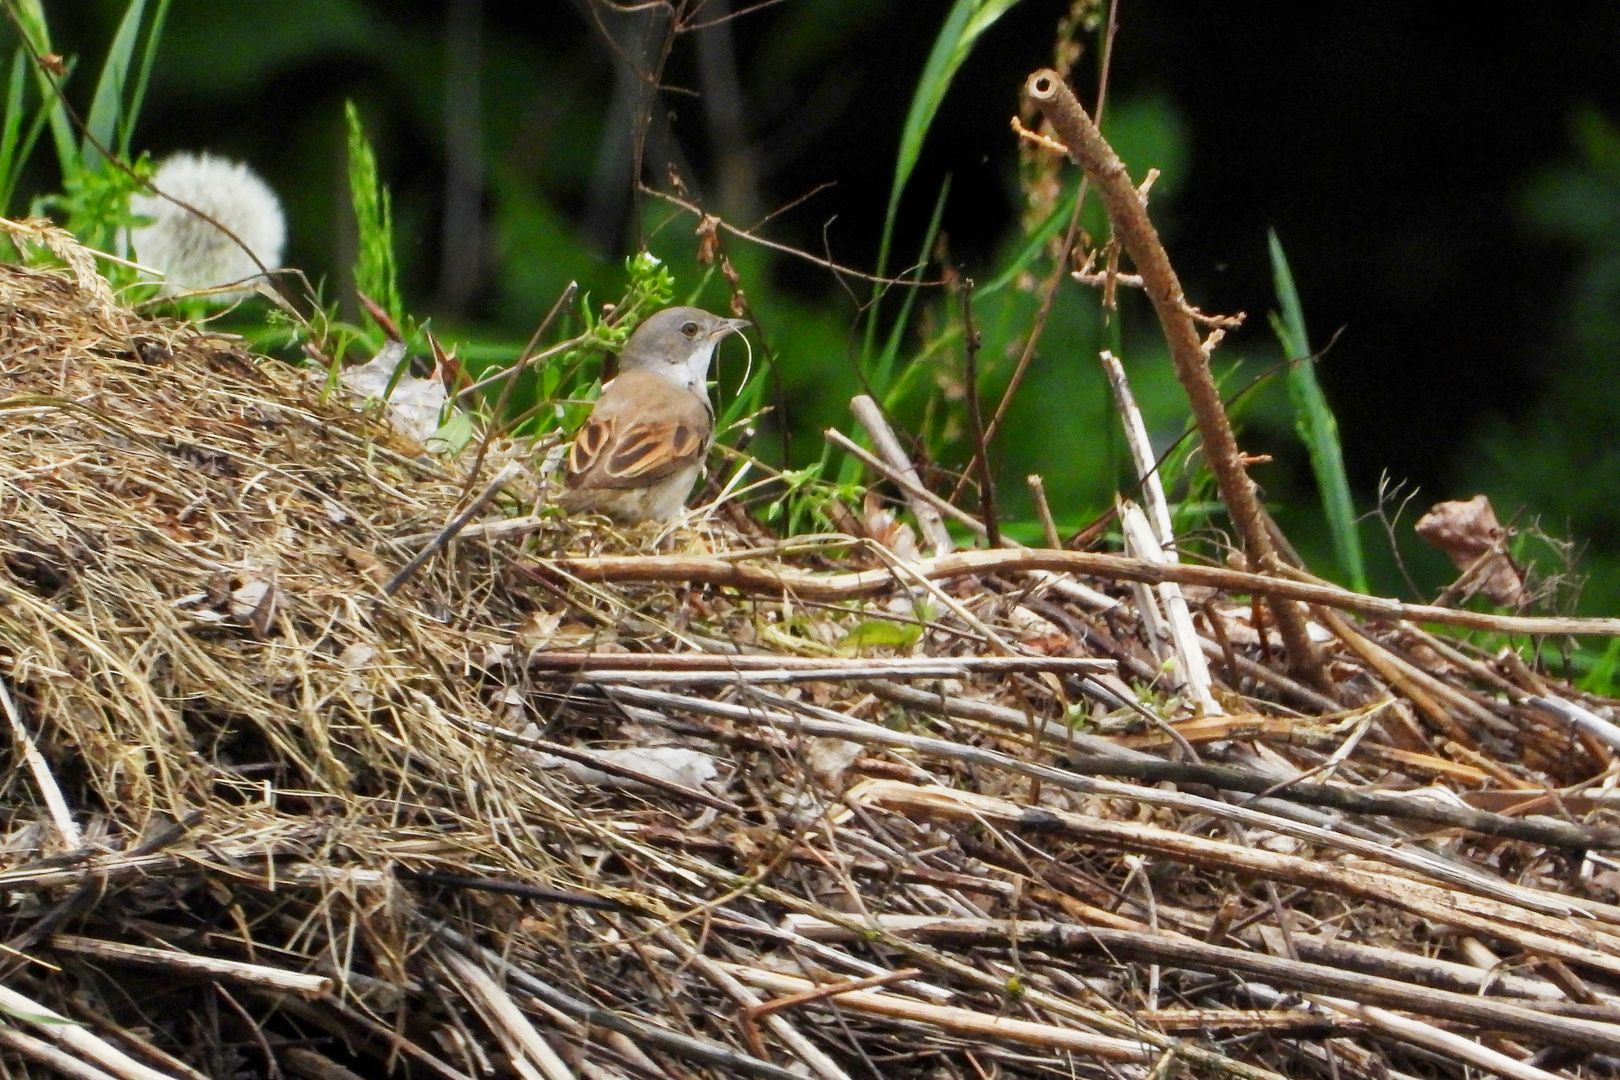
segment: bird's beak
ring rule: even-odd
[[[748,320],[740,319],[724,319],[720,324],[710,335],[711,339],[718,341],[731,333],[739,332],[752,325]]]

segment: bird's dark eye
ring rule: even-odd
[[[681,333],[688,338],[695,337],[698,333],[700,329],[699,324],[694,321],[687,321],[681,328]]]

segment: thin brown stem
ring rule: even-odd
[[[971,278],[963,278],[960,293],[964,335],[964,358],[967,405],[970,425],[976,447],[974,458],[977,465],[981,487],[980,496],[980,516],[986,528],[986,537],[990,547],[1001,547],[993,472],[989,459],[988,434],[985,427],[978,382],[978,354],[982,340],[973,319],[972,298],[974,283]]]
[[[1588,635],[1620,638],[1620,618],[1503,615],[1409,603],[1360,593],[1332,585],[1301,581],[1207,565],[1154,563],[1118,555],[1083,551],[1004,548],[957,552],[906,565],[907,580],[943,581],[984,574],[1046,571],[1156,584],[1166,581],[1325,606],[1377,618],[1396,619],[1534,636]],[[889,568],[826,574],[748,564],[737,558],[651,555],[535,559],[515,565],[544,581],[563,575],[590,582],[715,584],[754,593],[790,593],[803,600],[838,601],[880,594],[902,583]]]
[[[1142,195],[1132,183],[1122,162],[1057,72],[1041,68],[1026,80],[1024,99],[1040,110],[1085,172],[1096,185],[1117,236],[1134,263],[1165,333],[1176,372],[1186,391],[1218,487],[1245,546],[1250,568],[1259,571],[1275,569],[1280,563],[1253,480],[1248,476],[1229,419],[1222,405],[1193,313],[1174,269],[1148,215]],[[1291,670],[1321,690],[1331,691],[1331,685],[1306,628],[1306,613],[1297,603],[1273,598],[1270,606],[1286,647]]]

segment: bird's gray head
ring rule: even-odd
[[[722,318],[694,307],[671,307],[656,312],[643,321],[631,335],[620,355],[620,370],[647,370],[702,394],[715,345],[724,337],[750,325],[746,320]]]

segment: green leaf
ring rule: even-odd
[[[983,301],[1017,281],[1021,274],[1030,268],[1055,236],[1064,230],[1073,214],[1075,202],[1078,196],[1079,182],[1077,177],[1068,181],[1062,196],[1047,215],[1026,238],[1024,244],[997,276],[976,291],[976,299]]]
[[[89,169],[99,168],[105,159],[100,147],[111,149],[116,145],[123,102],[124,86],[129,73],[131,58],[139,41],[141,24],[145,14],[146,0],[131,0],[120,23],[101,70],[86,120],[86,131],[80,155],[80,168]]]
[[[1608,696],[1613,696],[1620,681],[1616,674],[1620,672],[1620,638],[1609,642],[1603,653],[1596,658],[1589,671],[1579,681],[1580,688],[1587,693]]]
[[[942,183],[911,277],[914,285],[906,290],[900,314],[891,330],[882,355],[875,371],[870,373],[868,379],[871,391],[886,408],[893,404],[892,381],[894,367],[920,290],[915,283],[920,283],[931,250],[942,226],[944,211],[951,185],[951,178],[948,174]]]
[[[955,75],[981,35],[1015,4],[1018,0],[956,0],[949,15],[936,40],[919,81],[904,124],[879,248],[877,276],[886,274],[895,221],[901,198],[919,157],[924,140]],[[875,338],[876,307],[874,302],[869,318],[863,355],[870,355]],[[881,293],[882,285],[874,285],[874,298]]]
[[[477,433],[471,414],[461,409],[452,408],[443,424],[431,435],[430,442],[442,444],[448,454],[452,456],[460,453],[473,439]]]
[[[121,156],[128,158],[132,141],[135,122],[139,115],[149,83],[152,68],[156,58],[157,46],[162,37],[171,0],[160,0],[146,35],[137,77],[119,126],[117,149]]]
[[[904,124],[886,218],[884,241],[888,239],[899,201],[919,157],[923,142],[956,73],[971,51],[978,38],[1015,4],[1017,0],[957,0],[934,45],[920,79]]]
[[[79,170],[78,150],[70,120],[55,87],[66,80],[65,75],[59,80],[33,64],[35,74],[48,115],[61,172],[64,179],[73,175]],[[12,11],[21,32],[35,55],[45,56],[53,52],[48,27],[40,0],[14,0]]]
[[[901,623],[888,620],[864,620],[850,630],[838,644],[838,649],[841,653],[852,654],[867,648],[889,648],[899,650],[908,649],[922,638],[923,628],[915,623]]]
[[[8,83],[3,118],[0,118],[0,212],[5,212],[19,172],[27,157],[21,142],[21,132],[27,59],[25,53],[20,49],[15,53]]]
[[[1315,374],[1301,303],[1279,238],[1273,230],[1267,234],[1270,256],[1281,313],[1271,314],[1271,324],[1288,360],[1287,385],[1294,408],[1296,428],[1307,449],[1319,489],[1337,557],[1353,588],[1366,593],[1368,587],[1364,558],[1335,419]]]

